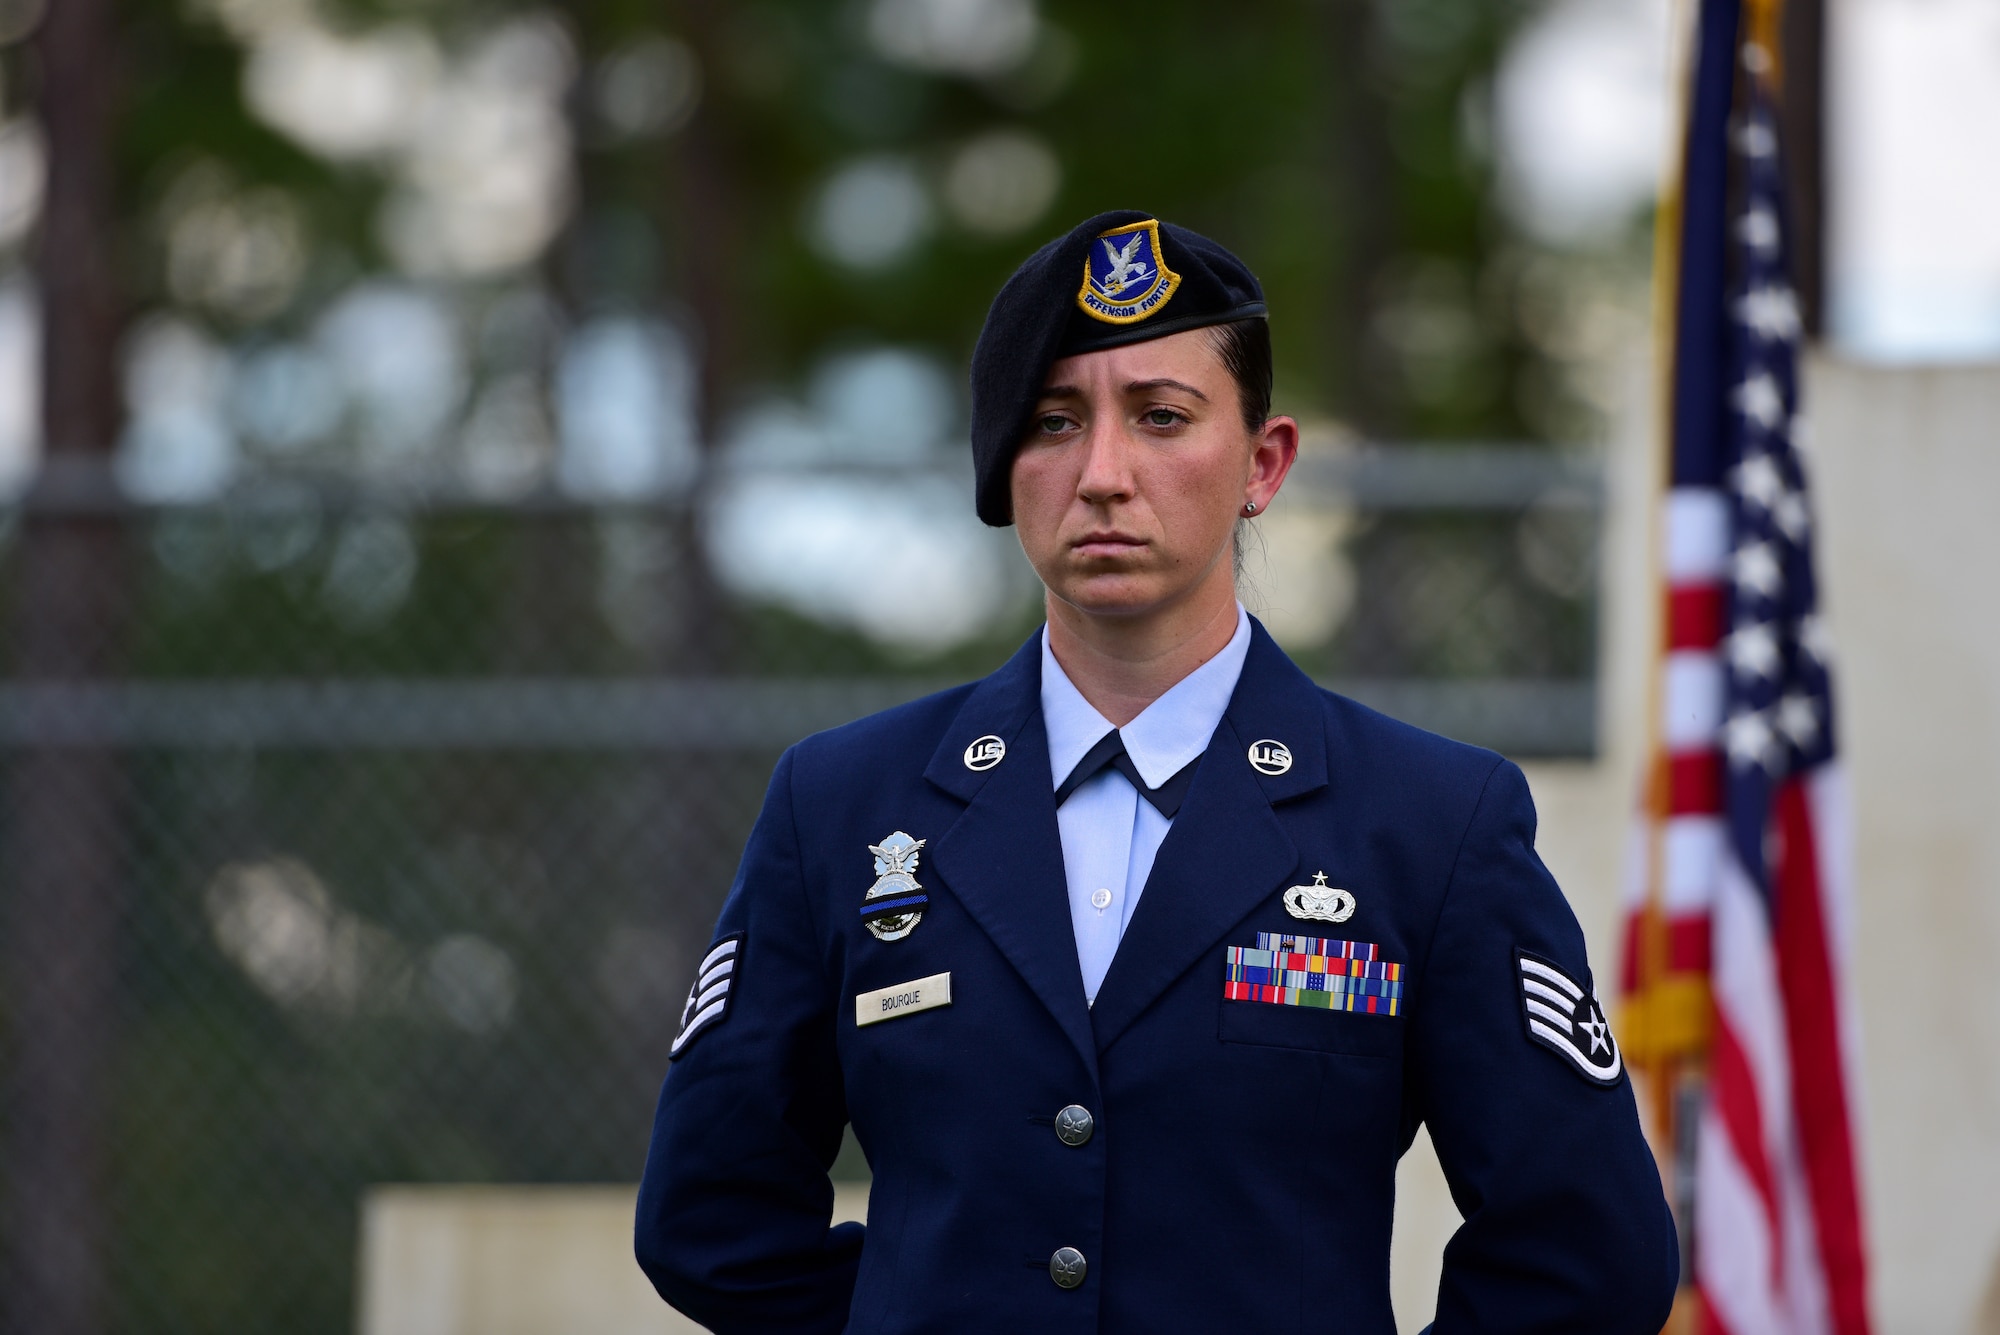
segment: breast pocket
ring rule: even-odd
[[[1388,1059],[1401,1055],[1404,1023],[1399,1016],[1356,1014],[1272,1003],[1224,999],[1221,1003],[1218,1037],[1225,1042]]]

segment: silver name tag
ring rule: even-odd
[[[857,1026],[864,1026],[895,1017],[951,1004],[950,972],[946,972],[858,995],[855,999]]]

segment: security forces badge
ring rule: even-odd
[[[1150,219],[1105,231],[1086,254],[1083,282],[1076,300],[1080,309],[1097,319],[1112,324],[1132,324],[1147,318],[1170,299],[1182,279],[1164,261],[1158,221]]]
[[[920,851],[927,841],[915,839],[901,831],[895,831],[878,845],[868,845],[869,851],[873,855],[877,879],[865,896],[860,911],[864,925],[878,940],[893,941],[907,937],[920,922],[928,897],[915,877]]]
[[[1580,984],[1552,962],[1517,948],[1513,954],[1527,1039],[1554,1052],[1587,1081],[1605,1088],[1617,1084],[1623,1073],[1622,1058],[1602,1007],[1592,990]]]

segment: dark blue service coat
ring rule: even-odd
[[[1410,728],[1314,686],[1258,626],[1240,681],[1165,842],[1094,1006],[1086,1006],[1071,923],[1039,696],[1037,640],[989,678],[807,739],[781,759],[718,926],[720,964],[665,1082],[638,1207],[636,1253],[662,1296],[714,1332],[990,1333],[1308,1331],[1390,1335],[1389,1262],[1395,1167],[1420,1124],[1426,1125],[1464,1222],[1445,1251],[1435,1334],[1656,1335],[1678,1274],[1674,1231],[1629,1085],[1600,1031],[1579,926],[1533,848],[1535,816],[1521,772],[1498,756]],[[1309,934],[1370,945],[1402,975],[1397,1015],[1224,999],[1226,948],[1257,945],[1258,933]],[[907,937],[878,940],[860,918],[877,870],[870,849],[898,830],[924,841],[915,876],[928,900]],[[830,1166],[850,1121],[874,1171],[868,1225],[830,1228]],[[858,1027],[856,996],[948,972],[951,1002]],[[1356,903],[1340,925],[1292,917],[1284,893],[1322,871]],[[1093,1134],[1074,1147],[1055,1134],[1055,1114],[1072,1104],[1092,1114]],[[1005,741],[1005,759],[982,773],[965,763],[968,745],[989,734]],[[1572,1030],[1547,1022],[1552,987],[1583,994]],[[1052,1282],[1051,1254],[1068,1246],[1085,1261],[1077,1288]],[[1265,775],[1247,757],[1265,739],[1289,748],[1290,769]]]

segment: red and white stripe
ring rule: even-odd
[[[1713,490],[1684,488],[1669,492],[1665,525],[1669,610],[1661,726],[1671,773],[1656,867],[1674,971],[1707,968],[1714,1008],[1707,1097],[1698,1129],[1694,1261],[1705,1330],[1716,1335],[1866,1335],[1855,1087],[1859,1068],[1851,982],[1850,823],[1839,765],[1824,765],[1787,779],[1776,792],[1769,839],[1772,909],[1737,859],[1726,829],[1719,733],[1725,694],[1721,616],[1730,545],[1726,498]],[[1650,865],[1630,882],[1644,904]],[[1627,949],[1628,973],[1638,952]]]
[[[1706,974],[1711,959],[1711,914],[1728,841],[1722,806],[1723,763],[1718,741],[1725,702],[1721,648],[1729,542],[1729,514],[1724,496],[1713,489],[1677,488],[1666,497],[1662,561],[1667,589],[1665,658],[1661,674],[1659,737],[1668,759],[1665,812],[1647,815],[1636,839],[1628,875],[1623,990],[1628,996],[1639,987],[1642,914],[1655,890],[1667,929],[1666,972]]]

